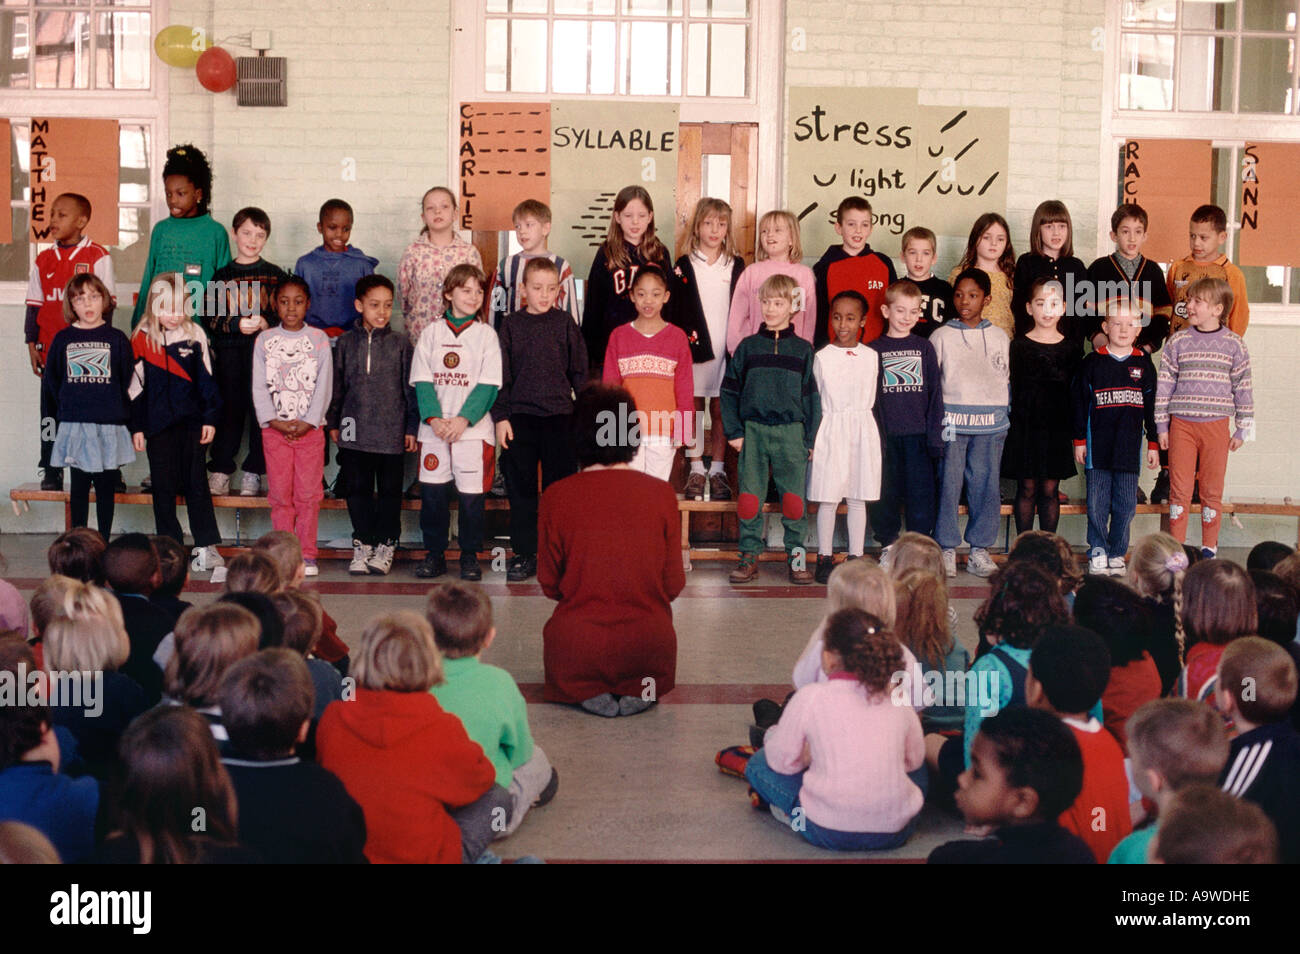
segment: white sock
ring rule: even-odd
[[[705,474],[705,471],[702,458],[698,457],[690,458],[691,463],[690,474]]]
[[[724,473],[724,462],[717,460],[711,462],[708,473],[709,475],[722,474]]]
[[[866,502],[862,500],[847,499],[846,503],[847,507],[847,524],[849,553],[853,556],[862,556],[864,552],[867,519],[866,510]]]
[[[817,517],[818,552],[819,556],[830,556],[833,551],[833,542],[837,503],[820,502]]]

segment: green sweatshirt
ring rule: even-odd
[[[728,440],[743,438],[746,422],[775,425],[801,422],[804,426],[805,447],[812,449],[820,421],[820,402],[813,373],[813,346],[789,329],[774,333],[765,327],[754,334],[744,338],[730,358],[720,394],[724,431]]]
[[[495,768],[497,783],[509,789],[514,771],[532,757],[534,745],[527,719],[526,703],[510,674],[499,667],[481,663],[476,656],[443,659],[445,682],[430,690],[444,710],[459,717],[470,739],[478,743]]]

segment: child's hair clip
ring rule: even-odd
[[[1178,572],[1186,570],[1189,565],[1188,557],[1184,552],[1179,552],[1170,555],[1165,562],[1165,568],[1170,572]]]

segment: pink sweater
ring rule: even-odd
[[[925,749],[920,721],[913,708],[891,704],[888,692],[872,698],[859,680],[838,672],[828,682],[805,685],[788,703],[778,724],[767,732],[764,749],[769,767],[778,773],[793,774],[806,770],[799,797],[808,819],[820,826],[842,832],[894,833],[901,830],[923,808],[923,793],[905,774],[923,765]]]
[[[728,322],[727,351],[732,354],[743,339],[757,332],[763,324],[759,290],[766,279],[775,274],[787,274],[797,281],[803,294],[803,309],[795,312],[792,319],[792,326],[796,334],[812,343],[817,311],[815,278],[811,269],[803,264],[769,259],[755,262],[744,269],[733,294]]]

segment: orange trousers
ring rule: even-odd
[[[1198,479],[1202,513],[1202,547],[1217,550],[1221,516],[1222,497],[1231,435],[1227,417],[1203,422],[1171,417],[1169,429],[1170,513],[1170,532],[1179,543],[1186,543],[1191,498]]]

